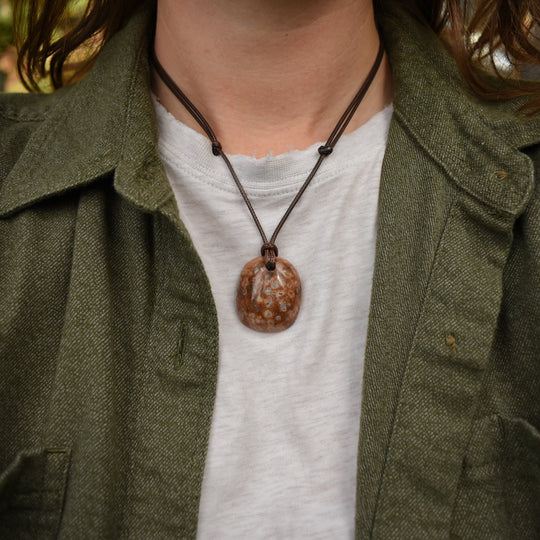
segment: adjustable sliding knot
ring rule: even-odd
[[[265,265],[268,270],[271,271],[275,270],[276,264],[276,258],[278,254],[278,248],[274,243],[270,242],[265,242],[261,248],[261,254],[265,259]]]
[[[318,147],[318,151],[320,155],[327,156],[331,154],[333,150],[333,147],[325,145]]]
[[[221,143],[218,142],[220,141],[216,141],[212,142],[212,153],[216,156],[218,156],[222,154],[222,147]]]

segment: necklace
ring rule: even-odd
[[[210,139],[213,155],[222,157],[258,229],[262,239],[261,256],[254,258],[243,267],[237,287],[236,306],[240,321],[253,330],[264,332],[277,332],[287,329],[295,322],[300,308],[301,298],[301,284],[298,272],[288,260],[278,257],[278,249],[275,243],[277,237],[285,222],[310,183],[326,157],[332,153],[333,149],[349,123],[373,81],[382,61],[384,50],[381,40],[377,55],[373,65],[361,87],[339,120],[325,144],[318,148],[319,156],[312,170],[282,217],[269,241],[252,205],[227,155],[223,152],[222,147],[210,125],[200,112],[175,83],[160,63],[152,47],[151,52],[151,61],[158,75],[169,89],[197,122]]]

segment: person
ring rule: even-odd
[[[92,2],[79,23],[63,37],[53,34],[67,2],[15,3],[18,25],[27,29],[20,41],[20,68],[30,88],[49,70],[55,93],[0,96],[0,537],[18,538],[536,538],[540,533],[540,128],[538,83],[490,75],[478,66],[503,51],[517,64],[539,65],[540,55],[534,37],[540,18],[536,1],[476,2],[474,14],[462,10],[458,1],[411,2],[356,0],[265,2],[259,0],[123,2]],[[90,42],[96,52],[71,81],[67,76],[71,52]],[[267,239],[285,215],[281,231]]]

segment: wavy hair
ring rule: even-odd
[[[536,0],[400,0],[414,15],[441,37],[454,57],[465,81],[477,95],[487,99],[500,99],[518,96],[532,96],[529,106],[533,111],[540,111],[540,77],[526,85],[520,81],[525,69],[538,72],[540,68],[540,2]],[[137,7],[149,0],[88,0],[85,13],[64,32],[58,35],[58,28],[62,26],[70,0],[13,0],[16,45],[19,51],[18,69],[25,86],[30,90],[39,91],[38,81],[48,76],[55,89],[83,77],[89,69],[102,47],[123,25]],[[83,45],[89,49],[83,61],[73,64],[70,56]],[[72,77],[66,77],[66,66],[71,67]],[[503,58],[507,68],[502,69],[498,58]],[[487,72],[496,73],[498,77],[485,77]],[[374,0],[377,5],[382,0]]]

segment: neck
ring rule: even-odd
[[[325,140],[366,77],[376,57],[379,41],[370,0],[201,0],[158,0],[158,9],[155,45],[157,57],[173,79],[210,122],[226,153],[262,156],[271,152],[278,154],[294,148],[303,149],[316,142]],[[392,100],[392,90],[390,69],[385,59],[373,83],[349,126],[348,131],[356,129]],[[153,89],[164,106],[181,121],[200,132],[199,126],[158,77],[153,77]]]

